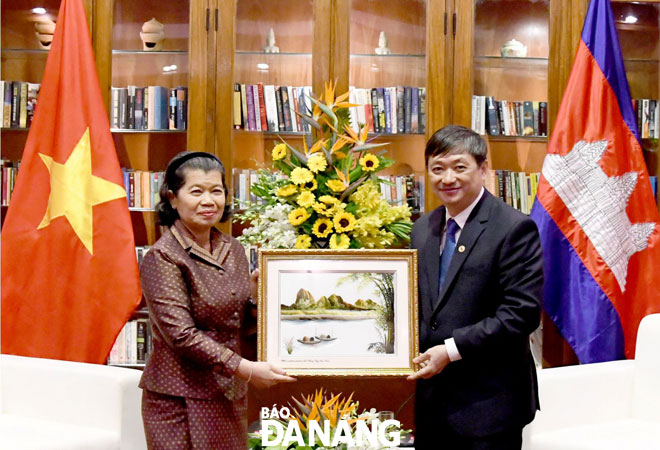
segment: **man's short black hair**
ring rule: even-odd
[[[448,125],[435,132],[428,141],[425,150],[425,163],[428,165],[429,160],[437,155],[466,153],[472,155],[480,167],[486,159],[487,155],[487,147],[485,141],[477,133],[470,129],[459,125]]]

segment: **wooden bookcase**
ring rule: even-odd
[[[471,126],[471,95],[487,95],[506,99],[548,101],[548,135],[550,135],[579,40],[589,0],[385,0],[379,1],[335,0],[282,0],[267,2],[256,0],[199,0],[177,1],[85,0],[102,92],[109,115],[111,86],[139,85],[188,86],[188,128],[184,131],[113,131],[121,166],[142,170],[161,171],[175,153],[187,149],[213,152],[225,162],[229,184],[233,169],[253,169],[270,163],[270,152],[278,134],[233,129],[233,83],[283,84],[292,86],[311,85],[314,92],[320,92],[325,81],[335,80],[338,94],[352,86],[364,88],[395,85],[426,87],[426,133],[379,136],[376,140],[390,143],[388,153],[399,163],[389,171],[393,174],[425,174],[423,154],[426,141],[434,131],[451,122]],[[660,97],[660,8],[659,1],[612,0],[633,99]],[[40,82],[47,55],[34,36],[32,7],[43,6],[55,19],[60,0],[17,0],[2,2],[2,79]],[[250,419],[254,420],[258,406],[286,402],[290,397],[322,385],[333,391],[356,392],[363,406],[397,410],[412,394],[415,386],[402,380],[305,379],[298,383],[251,394]],[[547,138],[500,137],[487,136],[490,168],[539,172],[547,149]],[[564,343],[549,320],[544,320],[544,364],[563,365],[574,361],[570,348]],[[141,52],[140,27],[153,16],[166,26],[163,52]],[[159,235],[153,212],[132,212],[137,244],[153,244]],[[20,160],[28,131],[4,128],[0,134],[2,158]],[[527,58],[500,58],[499,47],[513,37],[528,46]],[[658,175],[657,140],[644,139],[644,153],[651,175]],[[380,31],[386,31],[393,55],[374,55]],[[274,29],[279,54],[263,54],[268,29]],[[412,426],[412,402],[407,402],[399,415],[406,426]],[[427,187],[425,210],[429,211],[439,205]],[[300,143],[301,135],[280,133],[288,142]],[[639,17],[636,23],[623,23],[629,13]],[[162,67],[176,65],[175,72],[163,73]],[[256,68],[258,62],[268,64],[268,72]],[[227,223],[223,231],[232,232]]]

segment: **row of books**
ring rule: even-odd
[[[129,208],[139,208],[150,209],[154,208],[160,200],[159,192],[164,180],[164,172],[152,172],[122,168],[124,186],[127,194],[127,199]]]
[[[371,133],[402,133],[411,134],[425,132],[426,116],[426,87],[398,86],[392,87],[358,88],[351,87],[349,91],[349,102],[359,106],[351,107],[349,111],[352,126],[356,132],[359,124],[367,124]]]
[[[2,80],[0,83],[0,97],[2,100],[2,107],[0,111],[0,123],[3,128],[28,128],[31,124],[35,109],[40,88],[40,84],[23,81],[8,81]]]
[[[181,86],[169,89],[163,86],[155,86],[139,87],[131,85],[125,87],[111,87],[111,127],[115,129],[156,130],[187,130],[187,116],[188,96],[187,87]]]
[[[489,174],[486,180],[486,187],[491,193],[504,201],[511,206],[526,214],[530,214],[533,203],[537,192],[540,173],[528,173],[505,170],[489,170]]]
[[[233,114],[234,128],[251,131],[290,132],[311,132],[310,125],[300,118],[299,114],[309,115],[312,110],[312,103],[310,98],[312,90],[310,86],[300,86],[302,87],[266,85],[262,83],[252,84],[246,84],[234,83]]]
[[[148,319],[144,318],[131,320],[126,323],[117,337],[108,357],[107,363],[110,365],[115,364],[145,364],[152,347],[152,335]]]
[[[396,206],[403,204],[407,204],[411,209],[413,213],[424,213],[424,208],[425,192],[424,188],[425,184],[423,175],[418,176],[412,175],[397,176],[393,175],[384,175],[378,177],[384,181],[380,185],[382,197],[390,203]]]
[[[1,190],[0,195],[0,202],[1,206],[8,206],[13,192],[20,162],[14,162],[4,159],[0,160],[0,168],[1,177],[0,186]]]
[[[660,137],[660,115],[658,112],[658,101],[653,99],[633,99],[633,106],[637,119],[637,124],[640,138],[656,138]]]
[[[472,100],[472,129],[479,134],[510,136],[547,136],[547,102],[496,100],[492,97],[473,95]]]

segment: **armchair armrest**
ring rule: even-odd
[[[135,370],[91,364],[7,355],[0,355],[0,384],[2,404],[0,409],[1,413],[68,424],[101,429],[116,433],[120,440],[122,449],[142,449],[146,446],[140,413],[141,391],[138,387],[141,372]]]
[[[634,369],[634,360],[617,361],[544,369],[538,372],[541,411],[537,412],[536,418],[524,429],[524,436],[564,428],[599,423],[631,416]]]

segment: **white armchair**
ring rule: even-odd
[[[0,355],[0,450],[90,450],[94,449],[121,450],[146,450],[146,445],[140,412],[141,394],[138,384],[141,372],[134,370],[100,365],[6,355]]]
[[[523,450],[649,450],[660,449],[660,314],[654,314],[643,318],[638,331],[635,359],[539,370],[539,391],[541,408],[534,421],[523,430]]]

